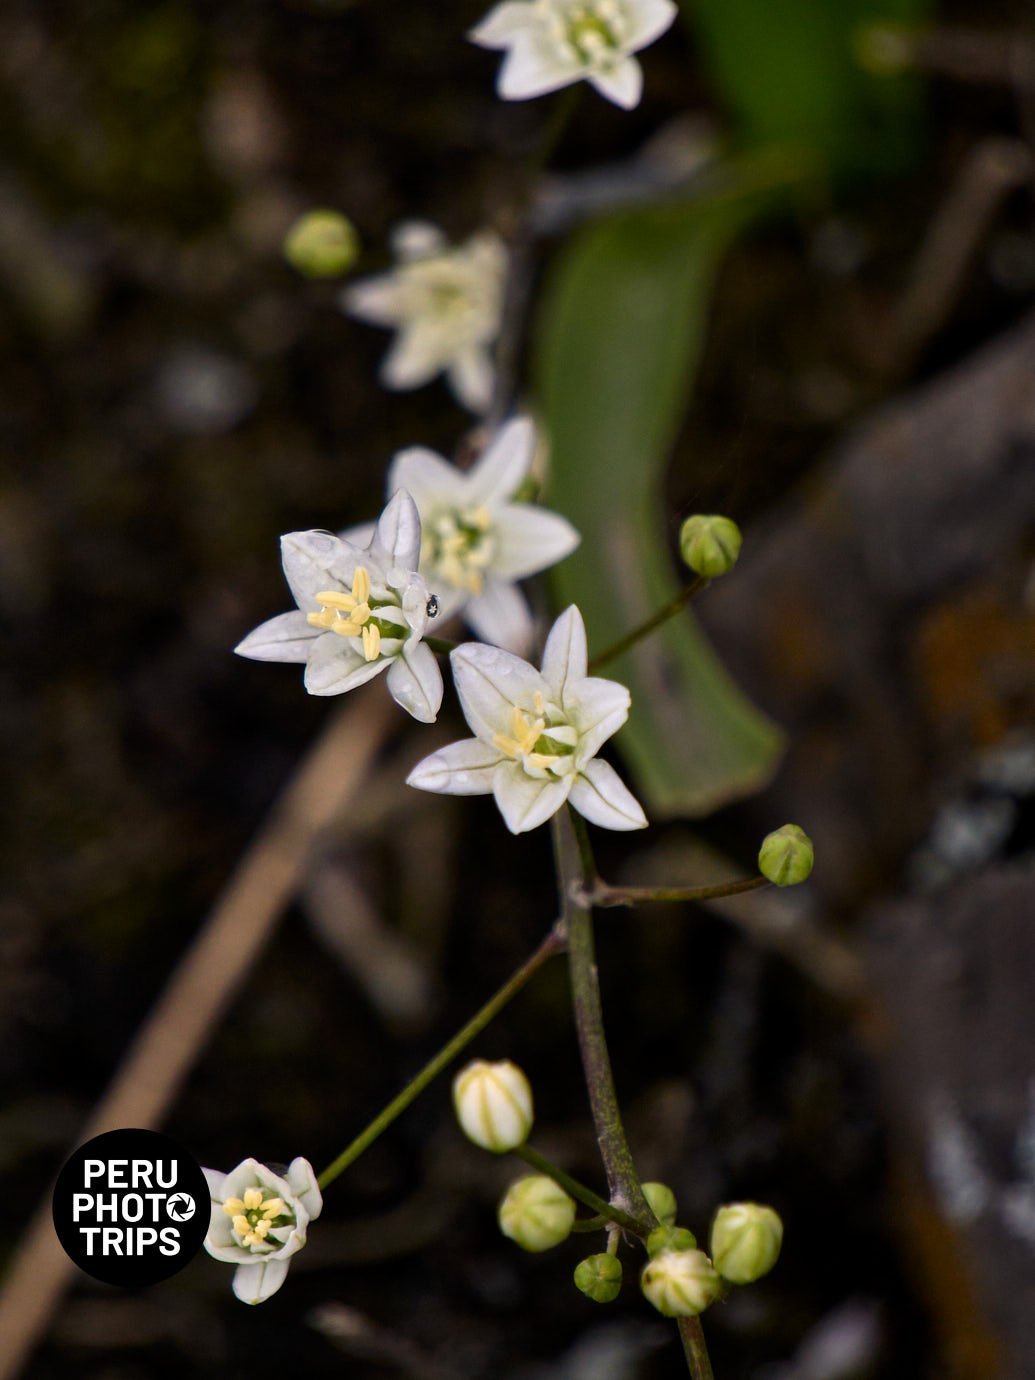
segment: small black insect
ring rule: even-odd
[[[433,594],[429,598],[426,605],[426,613],[429,618],[434,618],[439,613],[439,601],[437,596]]]

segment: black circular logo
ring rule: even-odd
[[[126,1129],[101,1134],[76,1150],[60,1171],[53,1194],[53,1213],[56,1232],[65,1252],[84,1271],[104,1283],[126,1287],[145,1286],[167,1279],[185,1267],[201,1247],[210,1222],[210,1195],[203,1172],[194,1157],[170,1137],[150,1130]]]

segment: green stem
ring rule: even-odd
[[[679,1317],[678,1324],[680,1337],[690,1373],[697,1380],[713,1380],[713,1373],[701,1323],[698,1317]]]
[[[561,811],[554,817],[555,856],[567,930],[569,967],[576,1027],[591,1109],[612,1203],[652,1227],[656,1220],[643,1194],[622,1124],[604,1030],[591,912],[572,897],[574,883],[589,884],[595,874],[590,846],[582,819],[569,809]]]
[[[318,1183],[321,1189],[325,1188],[350,1166],[417,1097],[472,1041],[525,985],[547,960],[565,948],[564,929],[556,924],[532,955],[485,1004],[319,1176]]]
[[[590,1208],[605,1222],[614,1222],[640,1237],[645,1237],[651,1229],[646,1223],[608,1203],[598,1195],[558,1167],[526,1143],[513,1151],[539,1172],[551,1178],[571,1196]]]
[[[626,651],[684,608],[693,596],[708,585],[709,580],[704,577],[698,576],[687,585],[669,602],[630,632],[598,654],[590,659],[588,668],[591,673]]]
[[[576,898],[592,905],[603,908],[636,906],[644,903],[664,901],[675,902],[697,902],[724,898],[750,892],[770,885],[767,878],[760,876],[711,885],[678,887],[631,887],[613,886],[598,879],[587,890],[576,886]]]

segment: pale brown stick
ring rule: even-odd
[[[123,1127],[152,1127],[160,1122],[205,1042],[209,1031],[238,991],[299,884],[314,841],[355,794],[398,713],[381,686],[337,713],[304,760],[236,869],[203,928],[179,964],[126,1053],[109,1086],[81,1134],[80,1143],[107,1130]],[[0,1299],[0,1380],[15,1376],[41,1338],[73,1270],[53,1231],[49,1194],[30,1223],[16,1251]]]

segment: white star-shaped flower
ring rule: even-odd
[[[455,795],[493,794],[509,830],[517,835],[543,824],[567,801],[590,821],[606,828],[625,831],[647,826],[642,808],[610,765],[596,757],[601,747],[626,721],[630,704],[629,689],[613,681],[588,676],[585,628],[579,610],[573,605],[557,619],[547,639],[541,671],[504,650],[477,643],[464,644],[451,653],[454,679],[465,716],[476,736],[444,747],[417,764],[407,782],[422,790]]]
[[[247,1304],[258,1304],[276,1292],[284,1282],[290,1258],[305,1245],[308,1223],[320,1215],[323,1200],[312,1166],[303,1158],[295,1158],[283,1176],[250,1157],[228,1174],[205,1168],[212,1203],[210,1226],[204,1244],[209,1254],[219,1260],[237,1265],[232,1287],[236,1296]]]
[[[281,538],[284,574],[299,609],[267,620],[236,647],[236,653],[254,660],[305,663],[305,687],[311,694],[330,696],[353,689],[387,670],[388,691],[407,712],[422,722],[435,722],[442,698],[444,684],[434,655],[422,641],[428,618],[429,590],[417,571],[422,531],[416,506],[408,493],[400,490],[386,507],[364,548],[324,531],[293,532]]]
[[[392,238],[398,265],[389,273],[362,280],[344,290],[340,299],[344,311],[373,324],[395,328],[398,335],[380,370],[383,384],[392,390],[416,389],[444,371],[457,399],[476,415],[487,411],[493,398],[494,372],[490,349],[500,330],[508,258],[502,240],[490,230],[477,234],[458,247],[451,247],[433,225],[411,221],[399,227]]]
[[[580,535],[565,518],[534,505],[513,501],[530,472],[537,445],[535,427],[529,419],[518,419],[504,425],[470,469],[462,471],[428,448],[412,447],[396,454],[387,474],[388,493],[404,490],[412,495],[420,515],[423,533],[420,570],[439,605],[443,621],[460,612],[479,637],[518,654],[528,650],[533,629],[530,611],[515,582],[553,566],[577,548]],[[357,528],[342,535],[353,541],[367,541],[371,528]]]
[[[642,91],[642,68],[632,55],[655,41],[672,23],[678,10],[672,0],[503,0],[467,36],[484,48],[508,50],[497,80],[497,92],[503,99],[520,100],[546,94],[585,78],[604,96],[626,110],[638,105]]]

